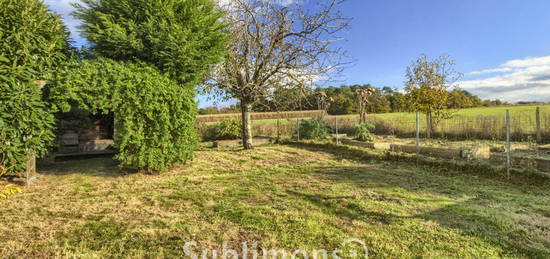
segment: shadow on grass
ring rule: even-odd
[[[324,211],[332,214],[336,216],[350,220],[359,220],[372,223],[390,224],[399,222],[404,217],[389,213],[379,212],[368,210],[362,207],[360,203],[357,202],[354,196],[331,196],[315,194],[309,194],[293,191],[288,191],[289,194],[310,202]]]
[[[505,168],[492,166],[486,163],[472,161],[452,160],[440,159],[422,156],[416,159],[412,154],[405,155],[401,155],[393,153],[382,153],[378,151],[367,150],[359,148],[343,145],[336,145],[332,143],[291,143],[287,145],[313,152],[324,152],[332,155],[337,159],[345,159],[357,162],[373,161],[381,163],[386,163],[387,166],[396,168],[401,167],[415,168],[418,170],[425,170],[437,175],[459,175],[482,178],[498,181],[507,184],[512,184],[524,187],[536,186],[542,188],[550,188],[550,174],[526,169],[524,170],[512,169],[510,178],[507,177]]]
[[[441,226],[447,228],[458,229],[462,234],[482,239],[495,246],[502,248],[503,252],[500,256],[507,257],[515,257],[518,255],[528,258],[549,258],[550,254],[550,243],[547,232],[549,231],[548,224],[543,222],[548,222],[549,218],[539,214],[529,213],[520,215],[516,212],[497,211],[493,209],[483,206],[486,201],[479,199],[474,199],[449,206],[417,216],[419,218],[436,222]],[[519,222],[514,219],[518,217],[528,218],[533,221],[525,219]]]
[[[369,189],[381,193],[380,197],[364,197],[361,205],[361,199],[351,199],[317,195],[312,195],[295,192],[290,193],[311,202],[336,216],[369,222],[377,222],[385,224],[399,224],[404,218],[413,218],[436,222],[441,227],[458,230],[462,234],[483,240],[497,247],[502,248],[503,256],[513,256],[522,255],[532,258],[547,258],[550,254],[550,240],[547,235],[550,230],[550,208],[547,203],[548,192],[538,187],[520,186],[499,181],[464,175],[459,172],[432,172],[426,168],[406,167],[395,167],[383,161],[373,166],[335,166],[316,168],[316,178],[332,182],[353,185],[363,190]],[[402,202],[411,205],[433,203],[432,207],[440,207],[434,210],[419,209],[419,214],[406,217],[383,212],[374,212],[363,208],[370,199],[393,203],[399,208]],[[441,205],[452,201],[454,205]],[[389,190],[385,194],[383,190]],[[422,196],[428,196],[425,200]],[[443,198],[433,197],[435,195]]]
[[[57,161],[53,163],[38,163],[37,171],[41,174],[54,175],[59,175],[82,174],[93,176],[112,177],[118,177],[126,175],[132,172],[121,170],[118,166],[118,162],[111,157],[93,157],[95,158],[77,159],[66,159],[61,161]]]

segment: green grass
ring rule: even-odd
[[[121,174],[111,160],[103,158],[63,162],[42,168],[34,185],[25,188],[25,192],[12,197],[0,204],[0,255],[9,258],[75,257],[80,258],[170,258],[183,256],[183,245],[188,241],[196,241],[199,247],[221,249],[224,240],[230,248],[239,248],[242,242],[257,243],[260,248],[303,249],[337,249],[344,240],[352,237],[364,240],[373,258],[397,257],[542,258],[550,257],[550,184],[533,186],[513,184],[494,179],[462,174],[443,169],[419,167],[401,163],[359,161],[342,154],[334,154],[322,150],[273,145],[246,151],[236,149],[199,151],[194,161],[188,165],[159,175]]]
[[[490,107],[481,107],[452,110],[452,115],[457,116],[475,117],[478,116],[500,116],[504,118],[507,110],[510,110],[511,117],[527,115],[534,119],[536,107],[540,107],[541,115],[550,114],[550,105],[546,104],[547,105],[518,105],[512,106]],[[397,112],[393,113],[385,113],[369,114],[369,116],[385,119],[395,119],[411,121],[415,121],[415,113],[405,112]],[[348,115],[331,115],[327,118],[346,118],[355,119],[359,116],[356,114],[350,114]],[[254,120],[254,123],[259,124],[271,124],[277,121],[276,119],[264,119],[262,120]],[[295,119],[279,119],[283,123],[295,122],[297,118]]]

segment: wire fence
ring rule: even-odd
[[[427,128],[426,117],[418,113],[413,117],[386,119],[381,119],[375,116],[368,117],[367,122],[375,126],[376,137],[370,146],[389,150],[397,152],[414,153],[418,155],[439,157],[448,159],[475,160],[503,166],[509,169],[514,168],[529,168],[547,172],[550,172],[550,146],[544,145],[550,141],[550,115],[542,112],[538,107],[531,112],[522,112],[512,113],[508,110],[504,111],[502,115],[479,116],[471,117],[459,116],[440,122],[435,128],[431,138],[427,138],[426,130]],[[325,119],[336,135],[335,141],[339,142],[339,133],[345,132],[353,134],[353,125],[357,123],[357,118],[349,117],[344,118],[334,117]],[[366,146],[360,143],[354,143],[360,146]],[[355,144],[349,141],[348,144]]]
[[[493,140],[498,139],[503,139],[505,136],[505,111],[501,114],[493,115],[477,115],[473,116],[459,115],[454,116],[450,119],[446,119],[434,125],[432,137],[454,140],[475,139]],[[538,142],[550,142],[550,113],[539,111],[537,117],[537,109],[532,111],[512,112],[510,124],[511,128],[511,139],[514,141],[525,141],[531,138],[536,139],[538,138]],[[368,115],[367,122],[375,126],[375,134],[380,135],[393,135],[399,137],[415,137],[416,131],[416,119],[414,115],[405,115],[398,117],[383,118],[376,115]],[[333,116],[329,116],[328,122],[331,123],[333,118],[340,118],[341,132],[349,132],[353,131],[354,126],[359,120],[358,116],[347,116],[343,117]],[[427,123],[426,116],[420,116],[419,123],[421,137],[426,137],[426,133]],[[539,129],[539,134],[537,134],[537,128]]]
[[[419,153],[419,155],[428,155],[454,159],[481,160],[508,167],[535,168],[544,171],[550,171],[550,146],[543,145],[550,142],[550,111],[536,108],[531,110],[513,111],[504,110],[500,112],[487,115],[456,115],[449,119],[441,121],[434,126],[431,138],[427,138],[426,129],[427,129],[426,116],[421,114],[399,114],[395,116],[381,117],[377,115],[367,115],[367,123],[373,124],[375,137],[373,141],[377,147],[398,152]],[[277,119],[254,121],[252,125],[253,135],[280,139],[300,139],[299,131],[300,123],[304,118],[281,118]],[[354,135],[355,126],[359,121],[359,115],[348,115],[344,116],[321,116],[330,129],[334,140],[338,142],[352,140]]]
[[[458,115],[435,124],[432,135],[433,138],[453,140],[469,140],[473,139],[484,140],[504,140],[506,120],[504,110],[502,114],[492,115],[480,115],[472,116]],[[510,137],[512,141],[536,141],[540,143],[550,143],[550,113],[538,111],[539,116],[534,108],[533,111],[510,112]],[[386,118],[375,115],[367,115],[367,122],[374,125],[376,135],[390,135],[402,138],[416,137],[416,118],[413,114],[404,116]],[[292,119],[278,119],[254,122],[252,128],[255,135],[273,137],[291,137],[296,134],[299,121],[304,118],[296,118]],[[355,126],[359,121],[359,116],[355,115],[347,116],[324,116],[324,120],[330,128],[335,129],[335,122],[337,118],[339,133],[348,134],[353,134]],[[420,138],[426,138],[426,116],[420,115],[419,122]]]

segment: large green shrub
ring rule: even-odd
[[[372,132],[375,130],[375,126],[370,123],[367,122],[363,123],[358,123],[354,125],[354,135],[355,139],[362,141],[372,141],[374,136]]]
[[[13,78],[4,78],[0,75],[0,83],[2,86],[0,93],[0,176],[23,171],[25,168],[28,153],[34,153],[39,156],[44,154],[55,138],[53,130],[55,126],[53,115],[47,110],[47,105],[41,98],[41,91],[33,81],[23,82]]]
[[[54,119],[49,102],[44,101],[44,93],[42,84],[37,81],[49,79],[57,66],[67,58],[68,48],[68,34],[59,17],[49,12],[46,6],[40,0],[0,0],[0,175],[23,171],[28,153],[34,153],[39,156],[45,153],[54,139]]]
[[[78,6],[74,16],[82,20],[83,34],[91,44],[92,50],[101,56],[120,61],[130,61],[139,60],[155,66],[160,70],[167,73],[181,85],[192,88],[203,81],[205,76],[211,69],[213,65],[221,62],[227,48],[228,36],[225,29],[226,25],[222,22],[223,12],[216,7],[215,1],[208,0],[82,0],[82,5]]]
[[[242,122],[234,118],[225,118],[219,122],[214,124],[208,125],[203,135],[203,140],[228,140],[237,139],[241,138],[242,134]]]
[[[299,127],[299,135],[301,139],[325,139],[330,133],[330,128],[326,124],[321,118],[314,118],[307,120],[301,120]]]
[[[173,165],[190,159],[197,142],[197,135],[195,127],[195,120],[197,109],[194,99],[195,93],[193,89],[181,87],[166,74],[159,72],[156,68],[144,63],[133,63],[119,62],[106,59],[91,61],[83,61],[68,67],[66,71],[57,76],[58,86],[52,89],[52,94],[60,102],[69,98],[79,104],[81,108],[96,112],[105,113],[113,112],[115,116],[115,141],[120,149],[117,158],[123,166],[128,166],[140,169],[159,171]],[[69,107],[69,103],[65,102],[64,108]]]

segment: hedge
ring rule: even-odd
[[[50,78],[56,67],[66,60],[70,51],[68,43],[68,32],[58,16],[49,12],[46,6],[40,0],[3,0],[0,6],[0,176],[14,173],[24,170],[28,152],[39,156],[45,154],[55,138],[53,130],[55,126],[53,112],[51,105],[45,98],[47,94],[44,90],[41,82]]]
[[[65,72],[59,74],[55,80],[59,83],[51,90],[58,103],[64,103],[62,108],[66,109],[70,107],[69,102],[76,102],[79,108],[88,110],[94,113],[106,114],[113,112],[115,116],[115,141],[120,151],[116,157],[121,162],[121,166],[127,166],[148,171],[162,171],[173,165],[184,162],[191,158],[198,140],[195,124],[197,109],[194,99],[195,95],[194,89],[180,86],[166,74],[160,72],[154,67],[145,63],[133,62],[119,62],[107,59],[76,62],[66,68]]]

